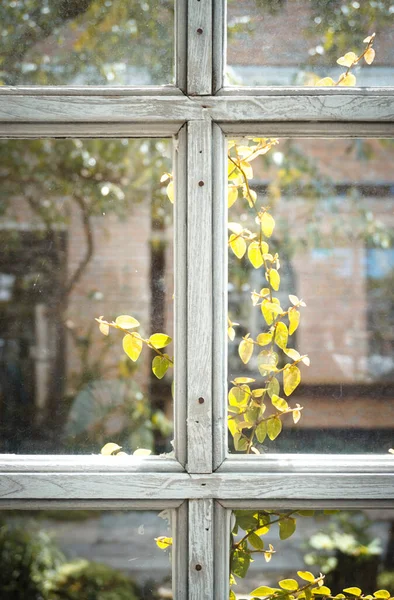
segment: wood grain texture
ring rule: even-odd
[[[189,506],[189,600],[215,600],[214,591],[213,563],[214,557],[213,546],[214,520],[213,509],[213,500],[190,500]]]
[[[244,122],[222,123],[221,128],[228,136],[247,136],[274,137],[328,138],[389,138],[394,137],[394,123],[392,122],[323,122],[316,121],[304,122],[276,122],[269,121],[265,122]]]
[[[180,131],[175,142],[173,163],[174,167],[175,194],[174,215],[174,277],[175,281],[174,306],[174,331],[175,353],[174,376],[174,439],[175,457],[184,467],[187,459],[187,365],[186,357],[187,353],[187,129],[186,124]]]
[[[177,88],[186,94],[187,90],[187,18],[188,0],[176,0],[175,5],[175,83]]]
[[[61,137],[62,138],[116,138],[139,137],[168,137],[177,134],[180,126],[180,122],[167,123],[166,122],[146,123],[50,123],[43,122],[31,123],[0,122],[0,137],[11,139],[29,139]]]
[[[164,455],[160,456],[136,457],[130,456],[126,457],[118,456],[87,455],[11,455],[4,454],[0,456],[0,473],[38,472],[54,472],[62,473],[71,472],[120,473],[143,472],[182,472],[183,468],[175,459]]]
[[[187,78],[187,94],[192,96],[197,95],[210,95],[212,90],[212,0],[188,0],[188,55]]]
[[[188,439],[188,450],[187,469],[189,473],[208,473],[212,471],[212,225],[211,124],[208,119],[188,124],[188,169],[187,282],[187,341],[188,415],[187,421]]]
[[[188,502],[183,502],[176,511],[172,511],[173,539],[173,546],[171,558],[172,572],[172,588],[175,600],[187,600],[188,596]]]
[[[252,456],[238,455],[228,456],[217,472],[230,473],[246,473],[250,472],[259,473],[269,472],[290,473],[384,473],[394,473],[394,457],[390,455],[364,455],[302,454],[273,454],[269,455]]]
[[[227,349],[228,345],[227,334],[227,302],[228,294],[227,290],[228,270],[227,226],[227,141],[221,129],[214,123],[213,128],[213,154],[214,158],[213,179],[213,318],[213,470],[217,469],[226,457],[228,448],[227,427]]]
[[[379,94],[367,93],[361,94],[336,92],[306,95],[295,90],[293,94],[285,95],[279,91],[276,95],[246,96],[218,96],[194,100],[208,108],[211,118],[218,123],[246,121],[250,122],[279,121],[283,122],[300,121],[393,121],[394,117],[394,93]]]
[[[0,473],[0,498],[6,500],[16,499],[35,500],[42,498],[48,500],[161,500],[165,506],[167,500],[206,499],[230,500],[234,502],[245,499],[262,501],[299,500],[307,501],[322,500],[368,500],[394,500],[394,473],[378,473],[374,474],[356,473],[352,474],[325,473],[322,469],[322,473],[269,473],[265,474],[247,473],[217,473],[205,475],[189,475],[185,473],[131,473],[126,476],[124,473]]]
[[[214,502],[214,557],[215,561],[214,566],[214,599],[229,599],[229,576],[230,554],[230,526],[231,510],[225,508],[218,502]]]
[[[213,4],[213,75],[212,92],[214,95],[220,91],[224,84],[224,73],[226,65],[227,53],[227,0],[215,0]]]

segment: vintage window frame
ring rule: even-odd
[[[309,455],[229,456],[227,452],[226,399],[227,233],[226,223],[226,135],[334,137],[394,137],[394,88],[224,88],[223,74],[226,57],[226,0],[176,0],[175,54],[176,78],[175,86],[152,87],[0,87],[0,138],[79,137],[154,137],[173,136],[176,191],[175,214],[175,379],[174,456],[139,459],[95,456],[0,456],[0,508],[25,508],[172,509],[174,513],[173,589],[176,600],[224,600],[228,598],[228,557],[229,517],[232,509],[264,507],[290,508],[369,508],[392,507],[394,498],[394,460],[392,456],[350,455]]]

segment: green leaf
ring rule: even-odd
[[[298,327],[300,320],[300,312],[294,307],[293,307],[289,309],[288,318],[289,316],[289,334],[291,335],[295,332]]]
[[[269,281],[272,288],[276,291],[278,291],[280,286],[280,276],[277,270],[275,269],[270,269],[269,274]]]
[[[299,510],[298,513],[300,516],[311,517],[309,516],[314,516],[315,512],[315,510]]]
[[[246,251],[247,246],[245,241],[240,235],[232,234],[231,234],[229,239],[229,243],[230,247],[236,256],[240,259],[243,257]]]
[[[286,324],[281,321],[280,321],[276,324],[275,331],[275,342],[277,346],[283,350],[287,347],[288,335],[289,334]]]
[[[261,220],[261,227],[263,234],[267,237],[271,237],[272,234],[275,226],[275,221],[273,217],[267,212],[265,212],[261,217],[260,222]]]
[[[231,572],[236,576],[241,578],[245,577],[249,568],[251,560],[250,554],[239,550],[234,552],[232,557],[231,566]]]
[[[240,511],[235,511],[236,522],[239,527],[245,531],[256,528],[258,524],[258,519],[254,511],[242,510],[238,510]]]
[[[124,336],[122,344],[123,345],[123,349],[127,355],[133,362],[137,361],[142,351],[143,343],[141,336],[137,332],[132,334],[128,334]]]
[[[264,421],[257,426],[255,433],[256,436],[258,441],[261,443],[263,443],[266,437],[267,433],[267,429],[266,422]]]
[[[254,241],[249,245],[248,250],[248,258],[253,267],[256,269],[260,268],[263,263],[263,258],[259,243],[260,242]]]
[[[242,340],[239,346],[238,352],[241,359],[244,364],[247,364],[252,356],[254,347],[253,341],[251,339],[247,338]]]
[[[248,446],[248,442],[246,438],[241,435],[243,434],[239,433],[235,433],[233,437],[234,443],[234,447],[236,451],[246,451]]]
[[[356,587],[352,587],[344,589],[343,588],[343,592],[353,595],[357,597],[361,596],[362,592],[362,591],[360,588]]]
[[[287,401],[282,398],[274,394],[273,393],[271,400],[272,401],[272,405],[280,411],[284,411],[288,410],[289,407]]]
[[[272,588],[265,586],[260,586],[252,591],[249,596],[267,596],[273,594],[276,590]]]
[[[157,356],[153,359],[152,364],[152,370],[155,375],[158,379],[162,379],[166,373],[170,365],[170,363],[169,359],[167,355],[162,355],[164,356]]]
[[[279,395],[280,391],[280,385],[278,380],[274,377],[273,377],[270,382],[268,386],[267,392],[271,399],[273,395]]]
[[[258,354],[257,359],[257,366],[260,373],[263,377],[275,370],[279,359],[278,354],[270,349],[268,350],[263,350]]]
[[[279,536],[281,540],[284,540],[289,538],[295,532],[296,528],[296,521],[294,518],[290,517],[285,517],[279,521]]]
[[[299,586],[297,581],[293,579],[285,579],[278,582],[280,587],[285,590],[293,592],[297,590],[298,590]]]
[[[130,329],[136,327],[138,327],[140,324],[136,319],[131,316],[127,315],[121,315],[116,318],[115,323],[115,324],[124,329]]]
[[[236,600],[236,596],[233,590],[230,590],[229,599],[230,600]]]
[[[264,543],[261,539],[257,534],[253,532],[248,535],[248,540],[253,547],[254,548],[258,550],[263,550],[264,548]]]
[[[315,582],[315,578],[313,574],[311,572],[305,571],[297,571],[297,575],[302,579],[311,583],[313,583]],[[299,511],[300,515],[302,511]],[[314,511],[311,512],[314,514]]]
[[[275,440],[281,432],[282,430],[282,423],[280,419],[281,418],[275,417],[266,421],[267,429],[267,434],[271,441]]]
[[[381,589],[383,590],[378,590],[372,595],[376,598],[379,598],[386,599],[390,598],[390,593],[386,590],[385,590]]]
[[[149,341],[155,348],[159,349],[164,347],[171,343],[172,339],[172,338],[165,334],[159,333],[157,333],[150,336]]]
[[[283,371],[283,377],[284,391],[287,396],[290,396],[298,386],[301,380],[301,374],[299,369],[296,365],[292,365]]]

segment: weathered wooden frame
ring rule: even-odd
[[[394,464],[392,456],[274,455],[257,457],[227,456],[226,396],[227,241],[226,222],[226,135],[243,135],[327,137],[394,137],[394,88],[352,89],[303,88],[223,88],[223,71],[226,55],[226,0],[176,0],[176,86],[134,88],[72,87],[38,87],[0,88],[0,138],[73,137],[151,137],[174,136],[174,165],[176,185],[175,220],[175,353],[175,457],[121,458],[94,456],[22,456],[4,455],[0,457],[0,509],[52,508],[143,509],[169,508],[175,512],[175,548],[173,554],[173,587],[176,600],[225,600],[228,596],[228,545],[231,508],[332,508],[391,507],[394,499]]]

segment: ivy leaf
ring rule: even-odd
[[[281,418],[275,417],[270,419],[266,422],[267,430],[268,437],[269,437],[271,441],[275,440],[281,432],[282,430],[282,423],[280,419]]]
[[[279,536],[281,540],[283,540],[287,539],[292,536],[296,529],[296,521],[294,518],[290,517],[286,517],[279,521]]]
[[[172,339],[172,338],[165,334],[159,333],[150,336],[149,341],[155,348],[159,349],[164,347],[171,343]]]
[[[297,581],[293,579],[285,579],[278,582],[280,587],[285,590],[293,592],[297,590],[299,586]]]
[[[284,391],[287,396],[290,396],[298,386],[301,380],[301,374],[299,369],[296,365],[292,365],[283,371],[283,377]]]
[[[259,243],[256,240],[249,245],[248,250],[248,257],[250,262],[255,269],[256,269],[260,268],[263,263],[263,258]]]
[[[261,227],[263,234],[267,237],[271,237],[272,234],[275,227],[275,221],[271,214],[267,212],[264,212],[260,219]]]
[[[248,339],[243,339],[240,344],[238,349],[240,358],[244,364],[247,364],[252,356],[254,347],[253,341],[251,339],[247,338]]]
[[[288,318],[289,316],[289,334],[291,335],[295,332],[298,327],[300,320],[300,313],[295,307],[289,309]]]
[[[288,334],[289,334],[286,324],[281,321],[280,321],[276,324],[275,333],[275,342],[277,346],[283,350],[286,348],[288,339]]]
[[[269,281],[272,288],[276,291],[278,291],[280,286],[280,276],[277,270],[275,269],[270,269],[269,274]]]
[[[236,256],[240,259],[244,256],[247,247],[244,239],[238,235],[234,234],[231,234],[229,239],[229,243],[230,247]]]
[[[362,592],[362,591],[360,588],[356,587],[352,587],[344,589],[343,588],[343,592],[353,595],[357,597],[361,596]]]
[[[137,361],[142,351],[143,343],[141,336],[137,333],[134,333],[131,335],[128,334],[124,336],[122,344],[123,346],[123,350],[132,361],[135,362]]]
[[[293,410],[292,414],[293,418],[293,422],[296,424],[300,420],[301,416],[301,411],[299,410]],[[297,406],[298,407],[299,407],[298,403]]]
[[[164,356],[155,356],[152,362],[152,370],[154,374],[158,379],[162,379],[166,373],[170,365],[170,363],[169,359],[167,355],[162,355]]]
[[[121,315],[116,318],[115,323],[117,325],[123,329],[131,329],[139,326],[140,324],[136,319],[131,316],[127,315]]]

